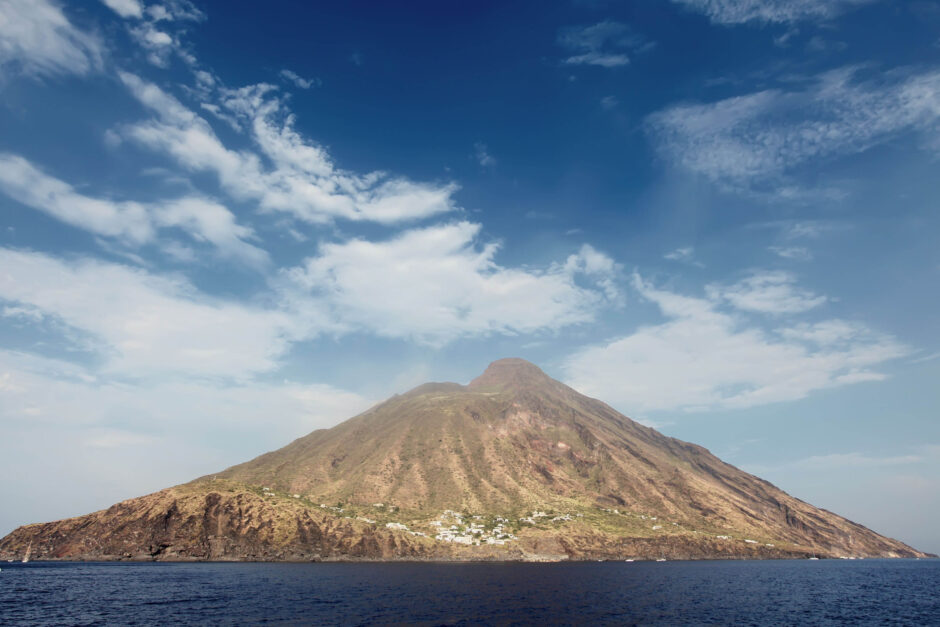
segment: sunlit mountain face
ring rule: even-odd
[[[390,399],[329,430],[317,430],[276,451],[190,483],[117,504],[104,511],[62,521],[21,527],[0,541],[0,558],[13,559],[34,548],[43,559],[116,560],[394,560],[409,559],[550,561],[600,559],[801,558],[928,557],[924,553],[792,497],[771,484],[719,460],[702,447],[664,436],[547,376],[536,366],[519,358],[496,361],[468,385],[430,382]]]

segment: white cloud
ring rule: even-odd
[[[837,321],[827,321],[832,328],[796,326],[766,331],[718,309],[716,302],[657,289],[636,276],[633,284],[641,296],[656,304],[667,321],[638,328],[633,334],[583,349],[572,355],[565,364],[566,382],[582,392],[609,401],[629,413],[670,410],[694,411],[751,407],[764,404],[801,399],[814,391],[852,383],[884,379],[884,375],[871,368],[909,353],[909,349],[890,337],[879,336],[863,327]]]
[[[804,312],[824,304],[828,299],[824,296],[820,296],[796,286],[796,279],[791,273],[776,271],[760,271],[730,286],[723,286],[715,284],[706,285],[706,292],[711,300],[716,301],[724,300],[736,308],[741,310],[778,315]]]
[[[572,53],[563,61],[568,65],[593,65],[609,68],[619,67],[629,64],[630,58],[627,53],[642,51],[652,46],[643,37],[635,33],[625,24],[606,20],[590,26],[569,27],[561,30],[557,42]]]
[[[71,225],[102,235],[121,238],[137,243],[141,243],[153,238],[153,227],[146,208],[142,204],[133,202],[120,202],[91,198],[78,193],[68,184],[45,174],[24,158],[6,153],[0,153],[0,190],[19,202],[48,214]]]
[[[145,50],[147,61],[160,68],[168,68],[171,56],[175,54],[188,64],[198,76],[208,74],[196,68],[197,63],[195,57],[189,52],[181,41],[181,37],[186,31],[178,22],[205,20],[205,15],[187,0],[167,0],[151,4],[144,9],[142,4],[137,0],[101,0],[122,17],[140,20],[128,28],[129,35]]]
[[[0,69],[6,74],[21,72],[29,75],[50,76],[65,74],[86,74],[100,67],[104,52],[104,48],[98,39],[75,28],[69,21],[58,6],[47,0],[0,0]]]
[[[407,231],[381,243],[356,239],[342,243],[320,245],[319,255],[307,260],[304,265],[286,273],[289,282],[285,290],[301,309],[306,302],[328,305],[332,318],[345,324],[347,330],[367,330],[380,336],[410,338],[430,344],[440,344],[462,336],[498,333],[528,333],[558,329],[567,325],[590,321],[604,298],[595,288],[577,286],[575,279],[581,276],[610,296],[617,295],[610,276],[616,267],[609,258],[587,246],[564,263],[542,270],[504,268],[494,261],[498,246],[494,243],[477,245],[480,225],[463,222]]]
[[[254,232],[249,228],[237,223],[233,214],[225,207],[215,202],[197,197],[190,197],[164,203],[154,211],[154,219],[160,226],[181,228],[196,240],[210,243],[215,246],[222,255],[235,259],[240,259],[253,266],[264,266],[269,260],[267,252],[245,241],[255,237]]]
[[[205,14],[201,11],[191,2],[187,0],[164,0],[149,5],[146,10],[148,17],[155,22],[166,21],[193,21],[198,22],[202,21],[206,18]]]
[[[806,247],[792,247],[772,246],[768,249],[780,257],[787,259],[803,261],[807,261],[812,259],[812,254]]]
[[[695,259],[693,247],[681,247],[670,252],[664,255],[664,259],[671,261],[688,264],[696,267],[703,268],[705,267],[704,263]]]
[[[136,98],[145,106],[157,113],[162,120],[174,126],[182,127],[193,126],[206,123],[202,119],[183,105],[175,98],[165,92],[153,83],[146,82],[137,76],[126,72],[120,72],[119,77],[132,94]],[[206,124],[206,131],[212,132]]]
[[[681,104],[647,117],[647,127],[662,156],[670,162],[701,175],[726,188],[741,190],[759,189],[761,185],[772,185],[782,197],[800,198],[801,191],[789,178],[797,168],[810,162],[861,152],[906,132],[921,131],[933,136],[940,132],[940,71],[902,76],[898,73],[884,75],[878,82],[858,80],[859,68],[844,68],[820,75],[803,91],[768,90],[706,104]]]
[[[787,246],[795,246],[794,240],[803,240],[818,239],[828,234],[853,229],[853,225],[845,221],[809,220],[777,220],[775,221],[757,222],[747,226],[752,229],[771,229],[779,232],[780,237]],[[776,252],[772,247],[772,251]]]
[[[495,158],[488,152],[488,147],[483,142],[476,142],[474,145],[474,155],[481,167],[486,168],[495,166],[497,162]]]
[[[268,260],[267,253],[247,242],[255,236],[251,229],[237,223],[233,214],[220,204],[198,197],[184,198],[158,203],[144,203],[93,198],[78,193],[68,184],[44,173],[20,156],[0,152],[0,190],[19,202],[50,215],[68,224],[100,235],[117,238],[136,245],[154,241],[156,228],[178,227],[198,241],[211,243],[224,256],[241,260],[253,266],[263,266]]]
[[[607,68],[613,68],[629,64],[629,58],[626,54],[620,53],[607,53],[592,51],[569,57],[564,60],[565,63],[571,65],[594,65]]]
[[[262,210],[287,212],[304,221],[318,223],[339,219],[388,223],[419,219],[456,210],[452,197],[458,188],[454,183],[440,184],[420,183],[378,172],[360,175],[337,169],[324,149],[305,140],[294,128],[294,118],[272,94],[274,86],[262,84],[235,90],[223,90],[221,105],[233,114],[240,125],[249,128],[253,141],[274,166],[266,168],[257,154],[249,151],[234,151],[226,148],[205,121],[164,91],[134,75],[122,73],[121,78],[136,98],[158,115],[157,119],[124,127],[124,135],[149,148],[169,154],[188,170],[215,173],[223,189],[237,200],[256,200]]]
[[[595,281],[603,290],[608,300],[613,303],[621,303],[623,297],[618,284],[618,279],[622,269],[620,264],[615,263],[613,259],[585,243],[578,252],[569,256],[564,266],[564,270],[571,276],[581,274]]]
[[[875,1],[873,0],[673,0],[673,2],[681,4],[706,15],[713,22],[723,24],[740,24],[753,21],[765,23],[789,23],[804,20],[816,20],[832,18],[852,8]]]
[[[611,110],[615,109],[619,105],[619,101],[617,97],[612,95],[609,95],[601,98],[600,103],[602,107],[606,110]]]
[[[306,79],[289,69],[282,69],[279,73],[280,76],[286,79],[300,89],[309,89],[312,87],[318,86],[322,83],[318,78],[314,77],[315,78]]]
[[[153,376],[244,377],[273,369],[291,342],[303,333],[293,320],[282,313],[210,298],[198,292],[184,279],[157,276],[125,266],[82,258],[66,262],[40,253],[0,249],[0,298],[18,306],[34,308],[70,327],[96,338],[100,344],[100,357],[105,361],[100,372],[134,378]]]
[[[171,54],[178,49],[179,45],[169,34],[156,28],[148,22],[130,29],[131,34],[141,47],[145,49],[148,53],[147,59],[155,66],[163,68],[168,67]]]
[[[211,113],[215,117],[225,122],[234,130],[241,134],[244,130],[243,126],[239,120],[234,116],[230,115],[222,109],[219,105],[212,103],[200,103],[200,108]]]
[[[689,261],[693,258],[694,252],[694,247],[682,247],[664,255],[664,259],[675,261]]]
[[[173,38],[161,31],[155,30],[148,30],[143,33],[144,39],[152,46],[170,46],[173,42]]]
[[[122,17],[127,18],[141,18],[143,15],[143,8],[139,0],[102,0],[103,3]]]
[[[128,29],[131,35],[147,53],[147,61],[160,68],[168,68],[170,64],[170,58],[175,54],[179,55],[184,61],[194,61],[193,57],[185,50],[179,39],[156,27],[154,22],[143,22],[138,25]]]

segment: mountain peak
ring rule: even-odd
[[[767,482],[726,464],[702,448],[639,426],[603,403],[585,397],[521,358],[495,361],[467,387],[454,383],[428,383],[331,428],[314,431],[282,448],[216,474],[81,517],[21,527],[0,541],[0,560],[20,558],[31,549],[42,559],[276,560],[347,559],[505,559],[766,558],[830,556],[925,557],[923,553],[790,496]]]
[[[481,375],[469,383],[470,388],[494,387],[503,388],[508,386],[519,387],[530,387],[534,385],[543,385],[554,381],[538,367],[530,362],[519,358],[504,358],[492,362]]]

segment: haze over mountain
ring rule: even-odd
[[[927,554],[788,495],[771,484],[721,461],[702,447],[665,436],[545,375],[537,366],[518,358],[496,361],[468,385],[430,382],[391,398],[331,429],[317,430],[276,451],[215,474],[77,518],[20,527],[0,542],[0,559],[21,558],[29,546],[38,559],[277,560],[357,559],[582,559],[772,557],[919,557]]]

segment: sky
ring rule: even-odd
[[[927,551],[940,552],[940,248],[940,2],[927,0],[707,0],[273,3],[170,0],[0,0],[0,503],[0,535],[24,524],[83,514],[245,461],[428,380],[468,382],[498,357],[528,358],[548,374],[668,435],[688,440],[808,501]]]

